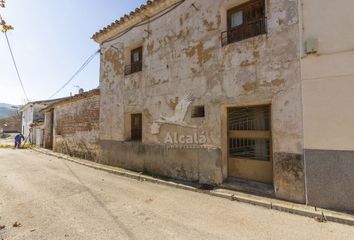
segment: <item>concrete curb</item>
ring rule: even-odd
[[[82,165],[99,170],[101,170],[118,175],[135,179],[139,181],[145,181],[177,188],[190,191],[197,192],[234,201],[250,204],[293,214],[313,218],[320,222],[325,222],[327,221],[354,226],[354,216],[352,215],[313,207],[301,204],[293,203],[271,198],[263,197],[227,189],[219,188],[212,190],[203,190],[198,187],[161,179],[150,176],[144,174],[115,167],[108,166],[82,159],[71,157],[60,153],[56,153],[49,150],[35,147],[31,149],[40,153],[70,161]]]

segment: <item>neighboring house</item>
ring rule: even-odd
[[[98,88],[90,91],[80,93],[76,95],[51,104],[41,111],[45,114],[44,131],[44,147],[62,153],[90,160],[96,160],[99,152],[98,136],[99,134],[99,112],[100,92]]]
[[[346,0],[340,4],[333,1],[311,0],[184,0],[153,0],[96,33],[92,38],[101,46],[100,105],[100,139],[101,147],[100,162],[107,164],[163,176],[209,184],[221,184],[227,182],[235,185],[260,182],[270,185],[274,196],[288,200],[342,210],[354,210],[354,158],[353,91],[354,70],[353,65],[354,33],[347,29],[353,29],[353,16],[350,11],[354,6],[354,1]]]
[[[42,139],[36,139],[37,136],[40,137],[43,135],[38,133],[40,128],[38,123],[43,122],[44,120],[44,113],[41,112],[41,110],[50,104],[62,99],[54,99],[52,100],[46,100],[30,102],[21,107],[20,110],[22,114],[22,118],[21,131],[25,138],[29,143],[34,144],[39,143],[43,141]],[[35,132],[34,128],[36,128]]]
[[[312,0],[302,0],[302,17],[301,40],[302,54],[301,63],[302,75],[304,130],[304,150],[306,167],[307,199],[309,204],[329,208],[354,211],[354,98],[354,16],[351,12],[354,8],[354,1],[350,0],[334,1]]]

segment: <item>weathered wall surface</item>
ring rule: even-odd
[[[318,50],[316,54],[307,55],[302,50],[303,56],[301,61],[303,86],[304,120],[304,143],[305,147],[308,202],[313,205],[333,208],[341,210],[354,210],[354,180],[351,175],[354,171],[354,112],[351,108],[354,104],[354,32],[350,29],[354,29],[354,17],[352,13],[354,2],[350,0],[344,0],[340,2],[315,0],[302,0],[303,15],[302,20],[302,42],[304,47],[307,40],[311,38],[318,40]]]
[[[132,29],[126,34],[114,40],[102,44],[101,71],[100,83],[101,95],[100,138],[103,142],[101,161],[124,166],[125,159],[117,149],[114,155],[110,153],[114,148],[107,147],[105,141],[109,141],[109,145],[120,145],[128,139],[129,123],[125,114],[139,112],[143,113],[143,145],[164,145],[167,133],[194,134],[204,134],[207,138],[206,146],[215,149],[217,161],[210,161],[206,158],[197,157],[199,166],[203,165],[202,169],[193,166],[195,161],[184,161],[183,151],[164,150],[157,154],[163,159],[153,168],[162,167],[160,162],[165,162],[165,167],[169,168],[173,164],[172,172],[161,174],[176,176],[181,169],[194,169],[191,178],[197,180],[199,175],[207,169],[222,173],[207,178],[208,182],[219,183],[227,176],[227,165],[225,140],[226,121],[224,112],[227,106],[239,106],[265,104],[272,104],[272,127],[274,170],[274,185],[277,197],[304,202],[304,174],[303,159],[300,59],[298,5],[297,0],[267,0],[267,17],[268,33],[266,34],[222,47],[220,39],[221,32],[226,30],[226,9],[246,1],[216,0],[191,1],[187,0],[170,13],[146,25]],[[205,105],[206,118],[198,119],[191,118],[190,107],[185,120],[185,124],[196,128],[183,128],[168,124],[161,125],[159,134],[152,134],[152,124],[162,116],[174,115],[176,106],[186,93],[191,93],[195,99],[192,105]],[[128,62],[129,51],[140,45],[143,45],[143,71],[124,77],[124,67]],[[175,154],[177,161],[169,161],[165,154]],[[196,8],[192,7],[191,3],[195,3]]]
[[[354,213],[354,205],[353,201],[354,193],[354,173],[353,175],[354,167],[354,151],[316,150],[305,149],[306,161],[306,172],[308,195],[307,193],[308,203],[311,205],[326,208],[342,211],[348,211]]]
[[[221,155],[219,149],[204,148],[194,149],[172,149],[165,145],[161,144],[145,144],[137,142],[127,142],[107,140],[101,140],[101,152],[100,163],[115,166],[119,166],[128,169],[146,173],[157,176],[171,177],[175,179],[192,181],[209,184],[222,181],[221,162]]]
[[[26,137],[28,137],[30,133],[30,126],[33,122],[33,107],[27,107],[26,109],[22,111],[22,124],[21,130],[22,134]]]
[[[98,139],[99,115],[99,95],[94,95],[89,97],[71,101],[60,104],[54,107],[54,127],[53,150],[57,152],[60,152],[74,156],[91,160],[97,160],[99,149]]]
[[[35,135],[34,140],[35,138],[35,142],[32,142],[38,146],[38,147],[42,147],[43,146],[44,134],[44,124],[42,123],[40,124],[39,124],[34,127],[33,128],[33,134]]]
[[[53,147],[53,120],[54,122],[53,115],[53,109],[50,109],[43,114],[45,114],[44,129],[44,136],[43,147],[48,149],[52,149]]]
[[[36,133],[34,133],[31,125],[36,121],[40,120],[44,120],[44,113],[40,112],[40,110],[44,108],[47,105],[43,103],[29,103],[29,105],[23,110],[22,115],[22,129],[21,131],[23,135],[27,138],[30,143],[36,144]]]
[[[40,111],[49,104],[44,103],[42,104],[34,104],[33,107],[33,121],[44,120],[44,113]]]

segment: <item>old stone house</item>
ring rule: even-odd
[[[42,126],[41,128],[41,123],[45,122],[44,121],[44,114],[40,111],[44,108],[50,104],[60,100],[62,99],[54,99],[52,100],[45,100],[29,102],[20,108],[20,111],[22,115],[21,128],[21,132],[24,136],[25,137],[27,142],[32,144],[36,144],[39,143],[38,145],[43,142],[43,136],[44,132]]]
[[[98,155],[99,149],[98,141],[99,115],[100,89],[95,89],[90,91],[80,93],[72,97],[69,97],[49,105],[41,111],[45,114],[44,129],[44,147],[62,153],[90,160],[96,160]]]
[[[331,11],[335,2],[315,0],[323,7],[319,10],[311,0],[157,0],[150,1],[95,34],[92,38],[101,46],[100,105],[100,162],[133,170],[206,184],[221,184],[230,183],[236,185],[260,182],[271,187],[271,194],[282,199],[343,210],[354,210],[353,201],[347,200],[354,197],[353,176],[340,176],[341,168],[350,167],[350,172],[354,169],[352,140],[353,136],[352,112],[347,112],[340,118],[342,135],[328,142],[324,140],[335,137],[339,126],[332,126],[337,122],[323,123],[322,117],[337,118],[319,106],[334,106],[350,96],[353,90],[346,85],[336,87],[346,93],[332,103],[328,97],[337,94],[332,80],[344,71],[347,77],[347,84],[353,80],[353,70],[343,67],[332,73],[329,67],[322,74],[321,65],[329,66],[337,60],[347,66],[354,62],[349,49],[353,49],[348,38],[353,36],[343,31],[352,19],[345,19]],[[328,172],[334,178],[339,177],[341,183],[349,179],[343,201],[330,197],[323,185],[335,179],[325,179]],[[335,38],[327,33],[328,26],[341,26],[339,32],[347,35],[340,48],[334,44]],[[315,172],[327,150],[347,150],[328,154],[319,176]],[[324,8],[330,17],[325,23],[321,22],[324,17],[314,20]],[[341,192],[341,186],[335,182],[329,187],[333,193]],[[354,4],[348,0],[340,6],[344,9]],[[325,130],[325,138],[321,140],[321,127],[331,127]],[[326,57],[317,57],[322,51],[329,51]],[[316,89],[321,86],[325,89],[322,96]],[[336,56],[329,53],[347,51]],[[322,82],[310,81],[321,78]],[[342,132],[349,127],[351,132]]]

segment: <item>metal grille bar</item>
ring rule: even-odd
[[[236,157],[245,158],[253,160],[258,160],[269,161],[270,159],[270,139],[256,139],[236,138],[230,138],[229,141],[230,156],[232,157]]]
[[[125,68],[125,75],[129,75],[134,73],[137,72],[142,71],[142,62],[140,62],[130,65],[126,65]]]
[[[270,106],[256,106],[258,107],[235,108],[229,108],[228,111],[229,131],[270,131]]]
[[[258,106],[254,107],[234,108],[228,108],[228,127],[229,149],[230,157],[234,157],[245,158],[255,160],[269,161],[271,157],[271,143],[270,120],[270,106]]]
[[[235,42],[241,41],[252,37],[266,33],[266,18],[262,18],[240,26],[231,29],[223,32],[221,34],[221,38],[222,46],[228,45],[229,44]]]

